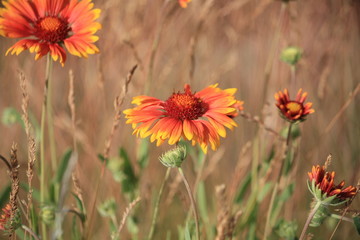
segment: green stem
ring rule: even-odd
[[[303,228],[302,232],[300,236],[299,240],[303,240],[305,238],[306,232],[308,228],[310,223],[317,211],[321,205],[322,204],[321,201],[318,201],[310,213]]]
[[[167,170],[159,191],[155,205],[154,212],[152,217],[152,221],[150,229],[147,240],[152,240],[156,223],[156,221],[158,214],[159,206],[162,195],[165,185],[165,184],[169,177],[171,168],[167,168]]]
[[[188,193],[191,203],[195,219],[196,228],[196,232],[197,240],[200,240],[199,220],[199,218],[195,201],[193,196],[192,193],[191,189],[187,180],[181,167],[178,168],[178,169],[183,181]]]
[[[351,218],[343,216],[336,214],[330,214],[330,217],[340,220],[342,220],[352,223],[354,223],[354,220]]]
[[[48,61],[49,66],[47,66],[46,80],[47,79],[48,80],[47,99],[46,109],[47,113],[47,122],[49,138],[50,149],[51,163],[53,172],[56,171],[57,167],[56,158],[56,145],[54,133],[53,119],[52,104],[52,83],[53,81],[51,80],[52,76],[53,64],[53,62],[50,58],[50,61]]]
[[[44,96],[42,108],[41,121],[41,131],[40,152],[40,203],[44,205],[45,199],[45,187],[46,189],[45,182],[45,129],[45,118],[47,106],[48,96],[48,87],[50,79],[50,75],[52,66],[51,62],[52,62],[50,53],[47,56],[46,72],[45,81],[44,92]],[[46,225],[43,221],[42,224],[42,239],[45,240],[47,239],[47,234]]]
[[[278,175],[277,180],[273,189],[269,206],[266,219],[264,235],[263,236],[263,240],[267,240],[266,239],[270,232],[272,226],[271,225],[271,215],[273,208],[275,200],[275,199],[278,189],[279,184],[281,179],[283,168],[287,153],[288,153],[291,135],[291,132],[293,123],[290,122],[289,126],[288,131],[286,142],[286,147],[285,158],[283,159],[282,160],[279,174]]]

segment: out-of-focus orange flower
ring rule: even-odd
[[[2,210],[2,212],[0,218],[0,230],[7,230],[8,221],[10,220],[11,214],[11,206],[10,204],[6,204],[6,205]]]
[[[322,194],[326,194],[326,197],[337,196],[335,197],[341,200],[346,200],[351,198],[355,195],[357,191],[356,187],[350,186],[343,188],[346,182],[342,181],[336,185],[334,182],[335,172],[326,172],[325,166],[321,166],[317,165],[312,167],[312,171],[308,173],[309,178],[310,182],[314,181],[315,185],[318,189],[320,189]]]
[[[305,119],[307,115],[315,112],[315,110],[311,108],[313,103],[309,102],[304,105],[304,101],[305,101],[307,96],[307,92],[302,93],[302,89],[299,89],[295,100],[291,100],[287,89],[283,89],[285,90],[282,92],[280,91],[274,95],[274,96],[277,101],[276,106],[280,109],[282,116],[291,122],[301,121],[305,120]]]
[[[238,89],[232,88],[223,90],[217,87],[217,83],[208,87],[198,92],[193,93],[189,85],[186,83],[183,93],[173,93],[165,102],[154,97],[142,96],[134,97],[132,103],[138,105],[136,108],[124,110],[127,119],[126,123],[131,124],[134,129],[133,133],[142,138],[150,136],[151,143],[157,139],[157,146],[161,145],[164,141],[168,139],[168,143],[172,145],[178,142],[181,138],[192,141],[193,146],[198,143],[206,154],[209,144],[213,150],[216,150],[220,143],[220,137],[226,137],[226,132],[225,127],[232,129],[237,126],[233,119],[242,108],[243,102],[236,100],[233,96]]]
[[[191,2],[191,0],[178,0],[179,3],[182,8],[186,8],[189,2]]]
[[[36,52],[35,58],[36,60],[49,53],[54,61],[59,60],[63,66],[67,58],[64,45],[70,54],[86,58],[89,54],[93,54],[99,52],[98,48],[93,44],[99,39],[94,34],[101,28],[101,24],[95,21],[100,15],[100,9],[93,9],[93,3],[89,0],[8,0],[3,2],[4,8],[0,9],[0,35],[11,38],[23,38],[9,48],[6,54],[19,54],[24,50],[29,49],[30,52]]]

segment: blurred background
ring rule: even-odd
[[[244,107],[247,117],[239,116],[235,119],[239,127],[228,133],[217,152],[208,152],[202,178],[205,184],[209,222],[216,227],[216,214],[219,208],[215,195],[215,186],[225,184],[228,197],[241,186],[254,161],[254,144],[260,146],[259,166],[268,158],[274,146],[280,146],[279,137],[263,127],[279,132],[289,124],[279,116],[275,103],[274,93],[285,88],[289,88],[290,96],[294,97],[300,87],[309,94],[307,100],[312,102],[315,113],[308,116],[307,120],[299,125],[301,137],[296,140],[295,163],[287,180],[295,183],[292,196],[287,200],[280,213],[285,219],[298,221],[300,231],[308,214],[311,198],[306,183],[312,165],[323,164],[329,153],[333,154],[330,169],[336,171],[336,183],[344,179],[347,185],[356,185],[360,178],[360,101],[359,86],[360,66],[360,5],[359,1],[333,0],[306,0],[285,2],[272,0],[240,0],[204,1],[194,0],[185,8],[181,8],[176,0],[94,0],[95,7],[102,10],[100,21],[103,27],[97,34],[100,38],[97,44],[101,53],[84,59],[69,55],[64,67],[55,62],[53,76],[53,103],[54,121],[58,158],[72,146],[72,131],[70,111],[68,106],[69,70],[73,70],[77,128],[75,133],[79,147],[79,159],[77,171],[86,206],[90,206],[94,198],[94,187],[102,166],[97,154],[103,153],[106,139],[110,133],[114,115],[113,101],[120,94],[127,74],[134,65],[138,64],[121,110],[132,107],[130,98],[140,95],[148,95],[165,100],[175,91],[181,91],[185,83],[189,83],[194,91],[199,91],[211,84],[218,83],[220,88],[237,88],[236,97],[245,102]],[[21,178],[26,182],[27,152],[27,140],[22,126],[12,118],[15,110],[21,113],[21,93],[18,74],[19,70],[25,74],[30,98],[29,109],[34,127],[40,122],[46,59],[34,60],[34,55],[27,51],[17,56],[4,56],[6,51],[17,40],[0,38],[0,88],[0,112],[2,119],[0,126],[0,154],[8,157],[13,142],[18,143]],[[142,170],[134,165],[134,172],[139,173],[138,194],[142,199],[138,206],[136,221],[138,239],[144,239],[150,225],[152,205],[166,170],[157,159],[159,155],[171,147],[166,143],[157,148],[152,142],[149,146],[149,157],[147,166]],[[171,233],[171,239],[177,239],[177,226],[183,224],[189,205],[183,184],[173,185],[177,178],[177,173],[173,170],[161,206],[155,239],[165,239],[167,232]],[[107,168],[97,197],[98,204],[113,197],[117,205],[116,215],[120,219],[130,200],[124,195],[122,187]],[[109,157],[116,158],[120,147],[124,148],[132,161],[136,161],[137,150],[141,141],[132,135],[132,129],[122,116],[121,123],[116,131]],[[281,51],[290,45],[302,49],[302,57],[296,66],[294,82],[290,66],[280,59]],[[94,239],[109,239],[109,225],[106,219],[97,214],[93,231]],[[343,221],[332,239],[356,239],[358,235],[353,225]],[[258,210],[256,234],[260,239],[264,229],[265,215],[271,194],[267,194]],[[329,222],[316,229],[316,239],[328,239],[334,227],[334,222]],[[183,166],[192,186],[196,178],[193,161],[185,161]],[[275,160],[263,181],[274,181],[280,164]],[[4,165],[0,169],[0,190],[8,184],[6,169]],[[135,239],[129,227],[122,233],[123,239]],[[235,239],[245,239],[248,230],[241,230]],[[351,207],[359,210],[360,202],[357,197]],[[251,191],[250,186],[244,193],[245,202]],[[170,194],[174,194],[174,200],[166,201]],[[239,203],[234,209],[247,208]],[[35,176],[35,186],[39,182]]]

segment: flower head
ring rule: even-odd
[[[289,94],[287,89],[283,89],[285,90],[282,92],[280,91],[274,95],[274,96],[277,101],[276,105],[279,109],[281,111],[281,115],[289,121],[291,122],[304,121],[307,115],[315,112],[315,110],[311,108],[313,103],[309,102],[304,105],[307,96],[307,92],[302,93],[302,89],[299,89],[295,100],[290,100]]]
[[[12,213],[12,208],[10,203],[6,204],[4,208],[2,208],[2,212],[0,215],[0,230],[5,231],[5,233],[8,233],[12,231],[17,229],[20,225],[21,227],[21,218],[19,210],[17,210]]]
[[[11,206],[10,204],[6,204],[6,205],[2,210],[2,212],[0,218],[0,230],[7,230],[7,226],[11,216]]]
[[[179,3],[182,8],[186,8],[189,2],[191,2],[191,0],[178,0]]]
[[[225,138],[226,134],[225,127],[232,129],[237,126],[233,118],[237,115],[237,111],[242,109],[242,102],[235,99],[234,95],[237,89],[233,88],[223,90],[217,87],[217,84],[207,87],[199,92],[192,92],[190,87],[187,83],[184,88],[184,92],[173,93],[165,102],[154,97],[142,96],[134,97],[132,103],[139,105],[132,109],[128,109],[124,111],[128,124],[132,124],[134,130],[133,134],[136,134],[142,138],[150,136],[151,143],[157,140],[157,146],[161,145],[167,138],[170,145],[177,143],[181,137],[192,142],[192,144],[198,143],[205,153],[209,145],[215,151],[220,143],[220,136]]]
[[[4,8],[0,9],[0,35],[11,38],[23,38],[7,50],[6,54],[18,54],[27,49],[31,52],[35,52],[35,58],[36,60],[49,53],[54,61],[59,60],[63,66],[66,60],[66,55],[64,47],[73,55],[86,58],[89,54],[93,54],[99,52],[98,48],[93,44],[99,39],[94,35],[101,27],[100,23],[94,22],[100,16],[100,9],[93,9],[93,3],[89,0],[8,0],[3,2]]]
[[[309,180],[314,186],[316,189],[321,191],[321,196],[315,196],[318,198],[324,198],[333,197],[334,201],[336,199],[340,201],[347,200],[351,198],[355,195],[357,191],[356,187],[350,186],[344,188],[345,182],[341,181],[338,185],[334,184],[335,172],[326,172],[325,166],[321,166],[317,165],[312,167],[312,171],[308,172]]]

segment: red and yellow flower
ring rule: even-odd
[[[8,222],[10,221],[11,215],[11,206],[10,204],[6,204],[4,208],[3,207],[2,212],[0,216],[0,230],[7,230],[8,226]]]
[[[320,190],[323,195],[325,194],[326,197],[330,197],[335,196],[340,200],[346,200],[352,198],[357,192],[357,188],[352,186],[347,186],[349,187],[344,188],[345,183],[346,182],[342,181],[338,184],[334,184],[335,173],[334,171],[330,172],[326,172],[325,166],[321,166],[317,165],[312,167],[312,171],[308,173],[309,178],[310,182],[314,182],[315,187]]]
[[[215,151],[220,143],[220,137],[226,137],[226,128],[232,129],[238,125],[233,119],[242,108],[243,102],[236,100],[234,95],[237,90],[236,88],[231,88],[223,90],[217,87],[217,83],[208,87],[198,92],[192,92],[190,86],[186,83],[183,93],[173,93],[165,102],[156,98],[147,96],[140,96],[134,97],[132,103],[138,105],[136,108],[124,110],[127,119],[126,123],[131,124],[134,130],[133,134],[144,138],[150,136],[151,143],[157,140],[157,146],[161,145],[167,138],[170,145],[177,143],[182,138],[191,141],[194,146],[197,142],[206,153],[209,145]]]
[[[281,112],[282,116],[291,122],[301,121],[305,120],[305,119],[307,115],[315,112],[315,110],[311,108],[313,103],[309,102],[305,104],[304,103],[305,101],[307,96],[307,92],[302,93],[302,89],[299,89],[295,100],[291,100],[287,89],[283,89],[285,90],[282,92],[280,91],[274,95],[274,96],[277,101],[276,105],[279,109]]]
[[[89,0],[8,0],[2,2],[5,7],[0,10],[0,35],[11,38],[23,38],[9,48],[6,54],[19,54],[23,51],[29,49],[30,52],[35,52],[35,58],[36,60],[49,53],[54,61],[59,60],[63,66],[66,59],[66,53],[64,47],[73,55],[86,58],[90,54],[99,53],[99,49],[93,44],[99,39],[94,34],[101,28],[101,24],[95,21],[100,15],[100,9],[93,9],[93,3]]]
[[[186,8],[189,2],[191,2],[191,0],[178,0],[179,3],[182,8]]]

